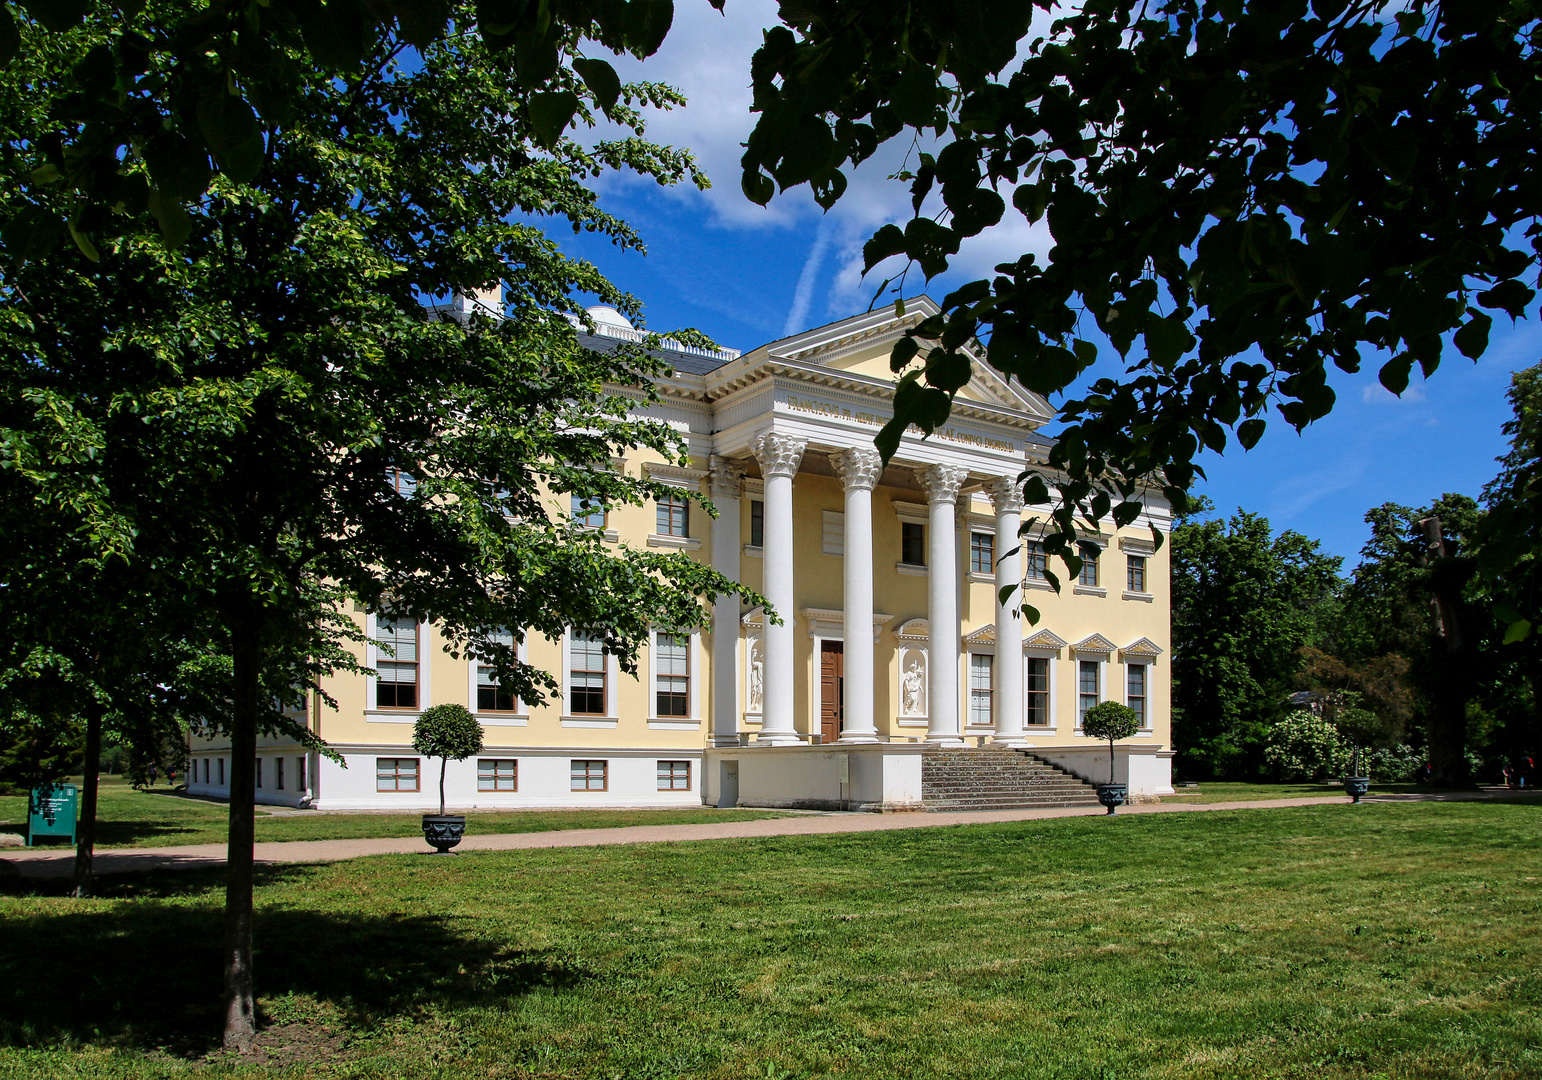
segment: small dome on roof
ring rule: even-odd
[[[589,316],[596,324],[624,327],[628,329],[633,329],[631,322],[614,307],[607,305],[596,305],[586,309]]]

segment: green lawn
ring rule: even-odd
[[[259,871],[256,975],[278,1065],[192,1059],[217,1025],[220,886],[213,874],[166,874],[114,885],[110,898],[78,903],[50,893],[0,896],[0,1077],[202,1077],[555,1078],[1039,1078],[1107,1080],[1281,1077],[1311,1079],[1542,1077],[1542,810],[1519,802],[1314,807],[1060,820],[841,836],[375,859]]]
[[[1346,796],[1342,785],[1317,783],[1270,783],[1202,782],[1197,789],[1177,789],[1176,795],[1162,797],[1162,801],[1204,803],[1321,797]],[[1406,793],[1428,793],[1431,789],[1413,784],[1372,784],[1371,794]]]
[[[104,777],[99,794],[98,846],[103,847],[147,847],[226,842],[228,808],[223,804],[177,796],[164,787],[145,792],[135,791],[122,777]],[[774,811],[736,810],[695,807],[679,809],[566,811],[488,811],[469,814],[468,831],[484,833],[518,833],[571,829],[744,820],[786,816]],[[349,814],[319,813],[270,815],[258,807],[256,827],[257,841],[278,841],[421,836],[420,813],[390,814]],[[0,821],[10,821],[0,831],[20,833],[25,832],[26,796],[0,797]]]

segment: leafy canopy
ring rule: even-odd
[[[483,747],[483,730],[473,714],[463,705],[456,703],[445,703],[425,709],[414,723],[412,747],[425,756],[460,761],[480,752]]]
[[[1539,0],[1312,0],[1089,0],[1085,3],[927,0],[855,6],[838,0],[808,0],[781,8],[786,25],[769,31],[753,62],[754,106],[761,114],[743,155],[743,190],[758,203],[805,182],[827,208],[846,190],[845,172],[894,139],[913,141],[901,179],[913,192],[914,219],[879,229],[864,248],[868,270],[894,256],[931,278],[945,271],[963,242],[1012,218],[1048,230],[1055,242],[1045,262],[1028,253],[957,289],[893,348],[892,365],[902,375],[894,419],[877,441],[891,455],[908,424],[935,431],[972,370],[969,349],[980,340],[990,364],[1042,395],[1065,391],[1095,359],[1099,339],[1110,341],[1128,368],[1060,407],[1066,426],[1050,455],[1048,477],[1060,488],[1055,527],[1070,545],[1078,512],[1132,521],[1137,481],[1158,483],[1174,503],[1198,474],[1200,450],[1257,443],[1271,406],[1296,430],[1331,411],[1330,367],[1356,373],[1366,353],[1379,354],[1381,383],[1401,394],[1415,368],[1430,377],[1452,346],[1469,359],[1483,355],[1495,315],[1518,319],[1534,297],[1542,187],[1533,152],[1542,141]],[[1028,479],[1030,501],[1049,501],[1045,478]]]
[[[1134,710],[1119,702],[1108,700],[1089,708],[1082,718],[1082,731],[1089,737],[1112,742],[1135,735],[1139,730],[1138,718]]]

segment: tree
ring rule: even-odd
[[[1187,777],[1232,777],[1256,772],[1266,726],[1284,708],[1298,664],[1296,650],[1315,641],[1323,608],[1332,604],[1338,588],[1339,558],[1322,553],[1317,542],[1290,530],[1275,536],[1266,518],[1239,510],[1228,520],[1196,520],[1192,513],[1180,513],[1172,535],[1173,641],[1173,732],[1178,766]]]
[[[1332,410],[1329,366],[1356,373],[1366,352],[1381,355],[1381,383],[1401,394],[1415,366],[1430,377],[1451,344],[1470,359],[1483,354],[1495,312],[1517,319],[1530,301],[1541,236],[1542,177],[1531,163],[1542,136],[1537,0],[1411,0],[1091,0],[1085,3],[926,0],[855,6],[836,0],[782,5],[785,26],[769,31],[753,62],[754,107],[761,114],[743,155],[745,192],[758,203],[805,182],[826,208],[843,196],[846,169],[898,138],[912,144],[899,178],[914,193],[915,218],[878,229],[864,249],[868,269],[896,256],[930,279],[946,270],[962,241],[999,225],[1009,213],[1048,228],[1054,244],[1045,263],[1028,254],[958,288],[895,345],[890,362],[902,374],[893,421],[877,439],[887,456],[911,422],[930,433],[947,419],[952,395],[968,382],[976,340],[993,366],[1043,395],[1066,391],[1093,360],[1104,337],[1129,364],[1123,377],[1097,380],[1087,395],[1061,404],[1062,431],[1044,476],[1027,480],[1030,502],[1058,486],[1057,529],[1069,554],[1079,512],[1131,522],[1138,482],[1158,483],[1175,504],[1197,474],[1197,453],[1258,442],[1271,406],[1296,430]]]
[[[1139,720],[1134,710],[1121,703],[1109,700],[1101,702],[1089,709],[1082,719],[1083,732],[1088,737],[1108,740],[1110,753],[1109,784],[1115,783],[1115,751],[1114,744],[1117,740],[1131,737],[1139,731]]]
[[[414,726],[412,747],[426,757],[441,758],[440,796],[440,816],[445,814],[445,772],[448,760],[460,761],[480,752],[483,746],[483,731],[476,719],[466,707],[455,703],[446,703],[429,708],[419,716]]]
[[[152,570],[224,656],[232,766],[226,905],[226,1046],[250,1049],[256,1023],[251,933],[254,750],[258,732],[279,722],[272,684],[352,667],[364,610],[433,619],[456,651],[484,658],[514,694],[531,701],[556,688],[551,676],[522,664],[497,631],[558,636],[571,624],[591,628],[629,673],[651,626],[693,626],[705,621],[699,598],[738,587],[685,555],[613,548],[568,520],[560,498],[575,490],[616,503],[650,499],[666,489],[611,470],[612,458],[635,446],[677,462],[684,448],[667,427],[637,417],[661,368],[644,341],[603,356],[578,347],[579,294],[594,294],[635,316],[638,306],[588,264],[567,259],[533,222],[549,219],[637,248],[637,234],[600,208],[584,180],[608,168],[630,168],[667,184],[696,174],[689,155],[643,142],[641,108],[677,104],[674,92],[654,84],[610,89],[578,53],[581,39],[607,36],[591,22],[557,27],[558,47],[496,48],[483,41],[470,4],[453,8],[456,29],[419,48],[388,25],[366,36],[358,69],[345,78],[306,64],[316,34],[231,35],[236,51],[195,60],[256,99],[263,84],[242,74],[271,61],[293,81],[262,119],[260,167],[235,167],[256,144],[223,142],[237,96],[201,98],[191,113],[219,120],[191,131],[182,91],[215,85],[157,46],[133,61],[150,65],[131,102],[156,112],[170,139],[225,155],[212,181],[195,167],[199,149],[170,156],[184,189],[166,182],[149,143],[114,152],[105,181],[123,196],[106,206],[81,199],[101,186],[66,170],[33,169],[34,153],[86,139],[73,111],[114,96],[94,83],[105,48],[117,59],[136,36],[162,43],[184,25],[185,9],[168,1],[126,13],[93,10],[88,21],[59,34],[21,19],[21,48],[0,81],[0,217],[29,224],[1,236],[0,448],[29,503],[69,514],[103,559]],[[630,132],[589,146],[560,135],[546,93],[587,124],[603,113]],[[498,285],[505,298],[458,317],[424,305],[435,298],[487,296]],[[77,243],[48,245],[43,222],[71,221]],[[240,10],[264,19],[258,4],[210,9],[216,22]],[[166,193],[186,195],[185,220],[167,209]]]

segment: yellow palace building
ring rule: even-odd
[[[945,428],[926,438],[910,435],[884,467],[872,439],[892,413],[891,346],[905,329],[938,309],[923,297],[901,319],[888,307],[740,353],[681,347],[668,351],[675,369],[650,412],[682,433],[691,453],[690,469],[631,455],[614,466],[710,498],[720,512],[715,521],[683,498],[641,507],[562,506],[617,544],[682,550],[762,593],[783,617],[779,626],[730,597],[715,605],[711,625],[684,635],[657,632],[643,650],[635,679],[581,632],[523,641],[521,659],[559,675],[563,695],[538,706],[512,698],[476,662],[450,657],[432,624],[363,614],[370,676],[338,675],[327,683],[336,711],[313,699],[305,722],[344,757],[346,768],[294,745],[264,740],[258,749],[258,802],[323,808],[436,809],[438,762],[420,759],[410,747],[414,720],[429,705],[455,701],[471,708],[485,729],[483,754],[447,767],[447,801],[456,808],[737,805],[891,810],[974,804],[946,785],[947,771],[983,763],[1022,786],[1108,782],[1108,746],[1081,735],[1079,718],[1092,704],[1113,698],[1136,709],[1142,730],[1118,746],[1114,776],[1137,798],[1171,792],[1169,563],[1151,537],[1170,528],[1169,506],[1154,492],[1130,527],[1087,531],[1080,539],[1088,563],[1079,580],[1050,589],[1047,559],[1018,526],[1048,508],[1024,507],[1015,477],[1046,457],[1051,441],[1035,432],[1053,416],[1047,403],[978,363]],[[188,791],[217,796],[228,793],[228,741],[194,738]],[[611,308],[594,308],[593,349],[643,336]],[[1034,626],[1014,612],[1023,597],[1042,614]],[[978,805],[1018,805],[996,790]],[[1023,587],[1006,606],[997,593],[1010,583]]]

